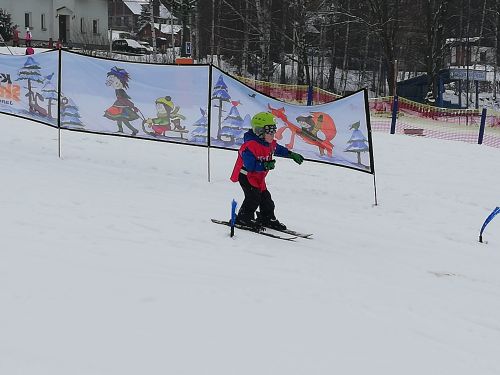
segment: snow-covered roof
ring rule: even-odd
[[[136,15],[141,15],[142,5],[146,5],[150,2],[148,1],[140,1],[135,0],[131,1],[123,1],[123,2],[130,10],[130,11]]]
[[[172,19],[177,20],[177,17],[173,16],[171,12],[162,4],[160,4],[159,15],[160,18],[164,18],[169,19],[174,18]]]
[[[166,24],[155,24],[155,27],[159,29],[162,33],[169,34],[173,33],[172,32],[172,25]],[[182,27],[179,25],[173,25],[173,30],[174,34],[176,34],[181,31]]]
[[[309,33],[315,34],[319,34],[320,32],[314,25],[310,24],[309,24],[307,25],[306,26],[306,32]]]
[[[150,1],[144,0],[129,0],[131,1],[124,0],[123,3],[129,8],[132,13],[136,15],[140,15],[142,10],[142,5],[148,5]],[[160,4],[159,11],[159,17],[161,18],[170,19],[172,16],[171,12],[162,4]],[[173,20],[177,20],[177,17],[173,16]]]
[[[446,40],[446,44],[459,43],[467,43],[467,38],[447,38]],[[469,37],[468,40],[469,43],[474,43],[480,40],[480,37]]]
[[[155,29],[162,31],[160,32],[166,34],[171,34],[172,32],[172,26],[169,24],[164,24],[154,23]],[[176,34],[180,32],[182,28],[182,26],[178,25],[173,25],[173,30],[174,34]],[[141,30],[146,26],[150,24],[148,23],[147,23],[142,26]]]

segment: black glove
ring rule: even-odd
[[[271,170],[275,168],[275,164],[276,162],[275,160],[272,160],[268,161],[264,161],[263,163],[265,171],[266,170]]]
[[[293,159],[296,163],[300,165],[304,160],[303,156],[297,153],[290,151],[289,157]]]

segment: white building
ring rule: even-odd
[[[48,41],[50,37],[55,43],[58,39],[64,42],[103,44],[108,43],[108,0],[0,0],[0,8],[4,8],[11,14],[12,24],[17,25],[20,32],[21,43],[24,38],[27,26],[31,29],[33,41],[41,40]]]
[[[470,37],[469,39],[451,38],[446,40],[446,44],[450,47],[449,65],[454,66],[463,66],[477,64],[488,65],[486,64],[494,65],[496,60],[496,49],[492,46],[488,46],[486,41],[481,41],[481,38],[477,37]]]
[[[135,33],[139,32],[140,28],[138,24],[138,21],[143,10],[143,6],[147,6],[148,11],[150,2],[149,0],[108,0],[109,8],[109,18],[108,23],[113,30],[127,31],[128,32]],[[168,23],[178,24],[179,22],[178,18],[173,15],[162,3],[155,2],[153,7],[155,23],[165,24]]]

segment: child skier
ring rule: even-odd
[[[32,34],[29,27],[27,27],[25,37],[26,47],[31,47],[32,35]]]
[[[261,112],[252,117],[251,123],[252,129],[245,133],[244,142],[239,150],[237,159],[231,177],[231,181],[240,183],[245,196],[236,218],[236,223],[256,228],[263,226],[279,230],[285,230],[286,226],[277,220],[274,213],[275,206],[270,193],[267,189],[265,179],[267,173],[275,167],[275,161],[273,155],[292,158],[296,163],[301,164],[304,159],[300,154],[293,152],[278,144],[274,138],[277,129],[276,119],[271,113]],[[259,206],[260,210],[258,221],[255,220],[254,214]]]

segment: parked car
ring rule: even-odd
[[[112,49],[113,51],[139,54],[145,54],[147,53],[147,49],[136,41],[137,40],[129,39],[117,39],[112,42]]]
[[[146,41],[138,41],[139,44],[145,48],[148,54],[154,53],[153,52],[153,47]]]

